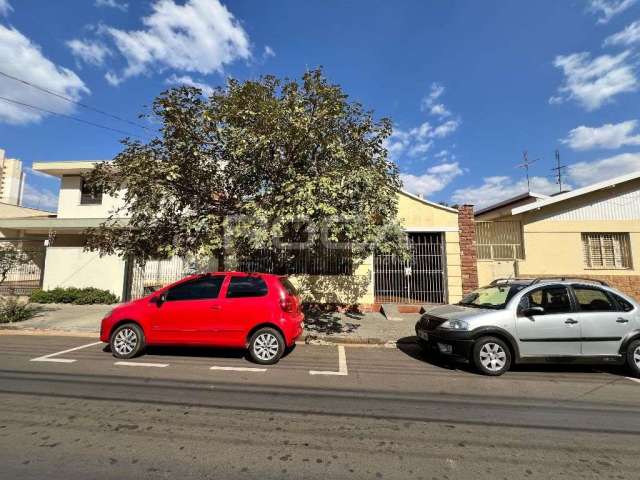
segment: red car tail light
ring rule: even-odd
[[[296,311],[297,309],[297,303],[294,298],[290,296],[285,296],[287,297],[282,298],[280,304],[283,311],[288,313],[292,313]]]

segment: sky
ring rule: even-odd
[[[386,146],[399,167],[406,190],[438,202],[474,204],[479,208],[527,191],[525,172],[520,168],[525,150],[530,161],[531,191],[554,194],[559,188],[553,175],[556,148],[564,166],[564,187],[573,189],[640,169],[640,0],[450,0],[446,1],[328,0],[317,1],[279,0],[260,2],[251,0],[0,0],[0,145],[8,157],[22,159],[28,175],[23,204],[55,211],[59,182],[29,168],[36,161],[112,159],[121,149],[120,139],[127,135],[150,139],[149,125],[139,118],[162,90],[177,84],[199,85],[205,94],[231,77],[241,80],[267,74],[298,78],[306,70],[320,65],[331,82],[340,84],[351,99],[393,121],[394,131]]]

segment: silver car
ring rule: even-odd
[[[467,294],[458,304],[439,306],[429,309],[416,324],[416,332],[420,343],[427,348],[453,358],[472,362],[481,373],[494,376],[504,374],[513,363],[588,363],[627,364],[635,376],[640,376],[640,303],[599,281],[567,278],[548,279],[503,279]]]

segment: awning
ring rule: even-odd
[[[58,232],[67,231],[68,233],[85,231],[88,228],[95,228],[105,222],[106,218],[61,218],[39,217],[37,218],[10,218],[0,219],[0,229],[22,230],[29,231],[33,233],[54,231]],[[118,219],[118,224],[123,226],[128,223],[128,219]]]

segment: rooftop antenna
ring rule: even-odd
[[[555,151],[556,167],[551,170],[555,172],[554,177],[556,178],[556,182],[559,186],[559,193],[563,193],[563,174],[565,174],[567,166],[565,165],[561,165],[560,154],[559,150],[557,148]]]
[[[528,156],[528,152],[525,150],[523,153],[523,163],[522,163],[516,166],[519,168],[524,168],[525,170],[527,182],[527,191],[530,192],[530,184],[529,167],[533,164],[539,160],[537,159],[533,160],[529,160]]]

